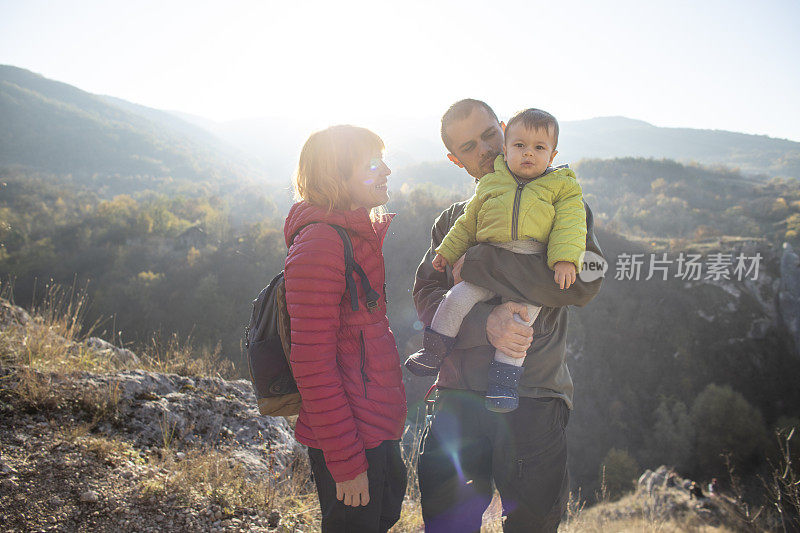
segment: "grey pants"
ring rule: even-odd
[[[496,295],[492,291],[466,281],[462,281],[454,286],[445,296],[439,305],[432,321],[431,328],[438,333],[451,337],[455,337],[460,329],[462,321],[476,303],[490,299]],[[528,254],[534,254],[543,253],[546,249],[545,244],[534,240],[520,240],[503,243],[489,243],[495,246],[509,250],[515,253]],[[526,303],[529,317],[529,321],[525,321],[517,314],[513,315],[515,320],[529,326],[534,322],[540,311],[541,307]],[[496,349],[494,359],[501,362],[521,367],[525,358],[514,358]]]

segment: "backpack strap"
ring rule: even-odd
[[[345,228],[334,224],[328,224],[339,234],[344,246],[345,273],[346,289],[350,296],[351,302],[351,307],[353,311],[358,310],[358,303],[357,288],[353,274],[354,271],[358,274],[361,281],[362,288],[365,293],[367,308],[371,313],[378,305],[379,293],[373,290],[363,269],[355,260],[352,242],[348,233]],[[300,231],[312,223],[301,226],[292,236],[291,243],[293,244],[295,237]]]
[[[351,238],[345,228],[332,224],[328,224],[337,231],[343,242],[344,248],[346,285],[351,299],[351,306],[353,311],[358,310],[358,304],[357,289],[353,275],[354,270],[359,276],[366,299],[367,308],[371,312],[378,306],[377,302],[380,296],[377,292],[373,290],[363,269],[354,259],[354,255]]]

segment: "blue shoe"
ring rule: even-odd
[[[409,357],[404,364],[406,368],[416,376],[436,376],[443,360],[450,352],[455,342],[455,338],[438,333],[426,326],[424,333],[423,340],[423,348]]]
[[[485,408],[493,412],[504,413],[515,410],[519,404],[518,388],[519,380],[523,371],[523,367],[500,362],[494,360],[490,363],[488,378],[488,388],[485,398]]]

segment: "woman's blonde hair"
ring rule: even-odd
[[[295,199],[323,207],[330,211],[334,209],[349,209],[349,196],[345,188],[344,182],[351,177],[355,165],[362,161],[367,161],[376,153],[382,153],[385,147],[381,138],[368,129],[349,125],[337,125],[311,134],[303,146],[294,178]]]

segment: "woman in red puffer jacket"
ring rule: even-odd
[[[303,147],[295,179],[296,202],[290,211],[283,230],[289,251],[285,266],[286,301],[291,321],[291,366],[303,401],[294,434],[307,447],[321,505],[323,531],[386,532],[399,518],[406,485],[406,471],[398,448],[406,415],[406,400],[395,340],[386,316],[385,273],[382,246],[392,215],[378,213],[376,209],[388,202],[387,179],[390,171],[382,159],[384,144],[372,131],[352,126],[335,126],[311,135]],[[352,240],[355,262],[362,267],[372,288],[380,294],[377,308],[368,309],[362,285],[358,279],[358,309],[353,312],[345,281],[344,245],[338,233],[328,223],[344,227]]]

